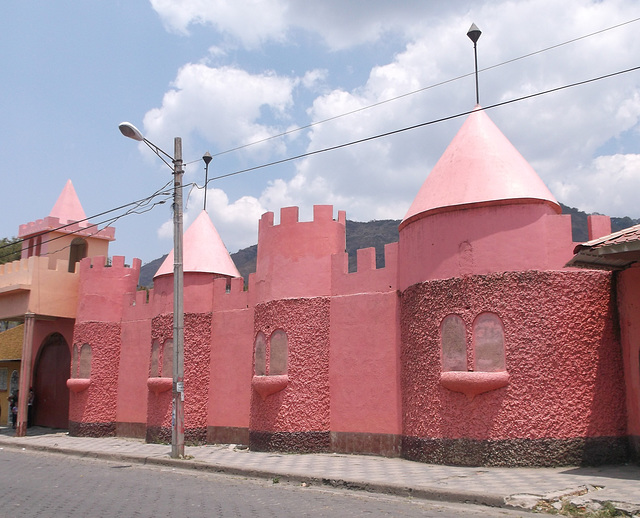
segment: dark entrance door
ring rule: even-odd
[[[70,375],[70,357],[69,348],[66,341],[60,333],[53,333],[44,342],[39,353],[34,372],[34,387],[35,397],[34,424],[46,427],[68,429],[69,403],[69,392],[66,382]]]

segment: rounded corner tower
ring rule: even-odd
[[[561,207],[534,170],[491,120],[479,105],[467,119],[427,177],[399,227],[399,288],[403,290],[416,283],[429,280],[513,270],[544,269],[561,266],[554,254],[548,254],[552,248],[546,217],[561,214]]]

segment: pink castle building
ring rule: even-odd
[[[279,225],[270,211],[259,220],[257,271],[249,277],[247,289],[206,211],[190,226],[184,236],[185,376],[185,436],[187,441],[248,444],[251,449],[267,451],[369,453],[433,463],[504,466],[590,464],[627,461],[640,453],[640,227],[612,235],[608,217],[590,217],[590,242],[579,246],[571,240],[571,221],[538,176],[479,106],[468,118],[422,186],[399,228],[399,242],[385,246],[385,267],[376,269],[374,248],[357,251],[357,272],[348,273],[345,245],[346,214],[329,206],[315,206],[313,221],[299,222],[297,207],[281,208]],[[141,261],[127,265],[121,256],[106,262],[113,229],[91,232],[72,185],[68,183],[49,217],[20,227],[24,259],[0,267],[0,319],[25,319],[20,398],[23,413],[28,387],[34,386],[38,399],[36,424],[68,428],[72,435],[145,437],[148,441],[171,440],[173,259],[170,255],[156,274],[152,291],[136,291]],[[60,244],[50,243],[51,234],[60,235]],[[578,269],[566,265],[570,262],[588,267]],[[602,266],[621,269],[616,274]]]

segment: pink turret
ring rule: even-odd
[[[18,236],[23,239],[22,248],[22,258],[34,256],[48,256],[51,268],[60,259],[69,260],[69,271],[74,272],[75,264],[85,257],[102,256],[108,256],[108,242],[115,239],[115,230],[112,226],[101,229],[88,222],[84,211],[70,179],[68,180],[49,215],[45,218],[26,224],[20,225]]]
[[[561,207],[533,169],[494,124],[479,106],[468,118],[428,176],[400,225],[399,254],[399,288],[404,289],[413,284],[431,279],[441,279],[465,275],[517,270],[562,268],[572,253],[570,216],[559,216]]]
[[[211,311],[212,296],[212,287],[208,278],[213,277],[237,278],[241,277],[222,240],[207,213],[204,209],[186,231],[183,238],[183,260],[185,312],[206,312]],[[160,295],[160,300],[164,300],[168,303],[172,300],[174,263],[174,252],[172,249],[154,276],[155,293]],[[159,312],[169,311],[169,305],[163,309],[158,307]]]

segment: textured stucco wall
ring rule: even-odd
[[[209,380],[209,374],[211,323],[211,314],[185,314],[184,321],[184,380],[185,400],[184,404],[185,424],[185,441],[204,441],[206,437],[207,407]],[[147,440],[170,440],[171,436],[172,401],[172,391],[169,390],[158,394],[148,391],[147,424]],[[160,315],[153,319],[151,336],[152,342],[157,339],[160,344],[173,339],[173,315]],[[149,355],[151,354],[151,342],[148,347]]]
[[[256,334],[261,331],[268,337],[277,329],[285,330],[288,338],[288,386],[263,400],[256,392],[252,392],[250,421],[251,445],[257,449],[283,449],[299,450],[303,446],[316,451],[328,448],[330,418],[329,393],[329,344],[330,298],[321,298],[280,300],[257,305],[255,309],[254,330]],[[287,432],[287,436],[278,434],[278,432]],[[262,435],[253,432],[267,432]]]
[[[72,426],[78,434],[95,436],[112,434],[115,430],[117,393],[118,389],[118,376],[121,341],[121,326],[116,323],[92,322],[83,322],[76,325],[74,335],[73,348],[89,343],[92,352],[91,367],[91,383],[87,389],[78,393],[70,392],[69,420],[75,424]]]
[[[526,271],[425,282],[411,287],[403,293],[401,315],[402,348],[401,353],[404,414],[404,456],[418,460],[462,464],[555,464],[620,460],[625,454],[626,413],[621,351],[616,328],[616,308],[612,298],[611,273],[596,271]],[[485,311],[497,313],[504,325],[506,365],[510,380],[506,387],[478,395],[472,401],[463,394],[443,388],[440,383],[441,366],[440,323],[447,314],[457,313],[466,325],[468,352],[471,341],[471,324],[478,314]],[[609,451],[599,451],[598,438],[609,445]]]

